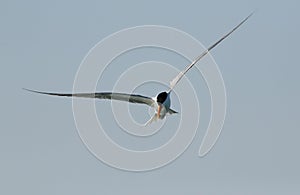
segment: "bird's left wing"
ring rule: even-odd
[[[212,45],[205,51],[201,54],[189,65],[174,78],[170,83],[170,91],[172,91],[175,86],[181,79],[187,71],[193,67],[196,63],[206,55],[207,55],[208,52],[215,47],[226,38],[243,24],[249,17],[253,15],[253,13],[252,13],[248,16],[234,28],[229,32],[217,41]]]
[[[57,96],[73,97],[88,98],[107,99],[115,100],[124,101],[132,103],[145,104],[152,107],[155,102],[152,98],[140,95],[135,94],[115,93],[110,92],[90,93],[60,93],[44,92],[27,89],[23,89],[25,90],[36,93],[48,95]]]

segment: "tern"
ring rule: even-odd
[[[112,92],[106,92],[84,93],[59,93],[45,92],[28,89],[24,88],[25,90],[36,93],[54,96],[76,97],[83,98],[90,98],[105,99],[123,101],[140,104],[144,104],[154,108],[155,109],[155,113],[153,116],[145,125],[147,125],[159,119],[164,119],[167,114],[172,114],[179,113],[174,110],[170,108],[171,106],[170,94],[176,85],[187,72],[201,59],[209,53],[209,52],[236,30],[254,14],[252,13],[249,15],[230,31],[213,44],[201,54],[172,80],[170,82],[170,87],[168,91],[164,91],[159,93],[156,97],[149,97],[141,95],[135,94],[118,93]]]

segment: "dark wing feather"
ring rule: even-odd
[[[125,101],[133,103],[144,104],[151,106],[155,103],[153,99],[152,98],[140,95],[134,94],[114,93],[110,92],[92,93],[73,93],[75,94],[69,93],[58,93],[44,92],[27,89],[23,89],[25,90],[36,93],[55,96],[75,97],[88,98],[107,99],[114,100]]]

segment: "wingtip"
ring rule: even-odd
[[[252,16],[257,10],[256,9],[254,10],[250,13],[248,17]]]
[[[35,92],[36,91],[26,88],[20,88],[23,90],[31,92]]]
[[[34,93],[44,93],[42,92],[38,91],[26,88],[22,88],[23,90]]]
[[[245,20],[246,20],[252,16],[253,16],[256,11],[255,9],[254,11],[253,11],[247,16]]]
[[[33,93],[41,94],[52,95],[50,93],[38,91],[26,88],[22,88],[23,90]]]
[[[252,11],[241,23],[237,26],[238,27],[234,29],[236,29],[248,20],[250,17],[254,15],[255,11],[256,10]]]

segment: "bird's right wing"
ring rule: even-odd
[[[189,70],[201,59],[211,50],[215,47],[226,38],[243,24],[249,17],[253,15],[253,13],[252,13],[248,16],[234,28],[229,32],[212,45],[205,51],[201,54],[189,65],[174,78],[170,83],[170,90],[171,92],[177,83],[178,83],[188,70]]]
[[[103,92],[105,93],[95,93],[95,98],[104,99],[111,99],[115,100],[131,102],[132,103],[145,104],[151,106],[156,102],[152,99],[152,98],[140,95],[135,94],[131,94],[117,93]]]
[[[57,96],[73,97],[88,98],[108,99],[115,100],[124,101],[132,103],[145,104],[150,106],[154,106],[153,105],[155,102],[152,98],[140,95],[135,94],[115,93],[110,92],[90,93],[58,93],[44,92],[27,89],[25,89],[25,90],[36,93],[48,95]]]

